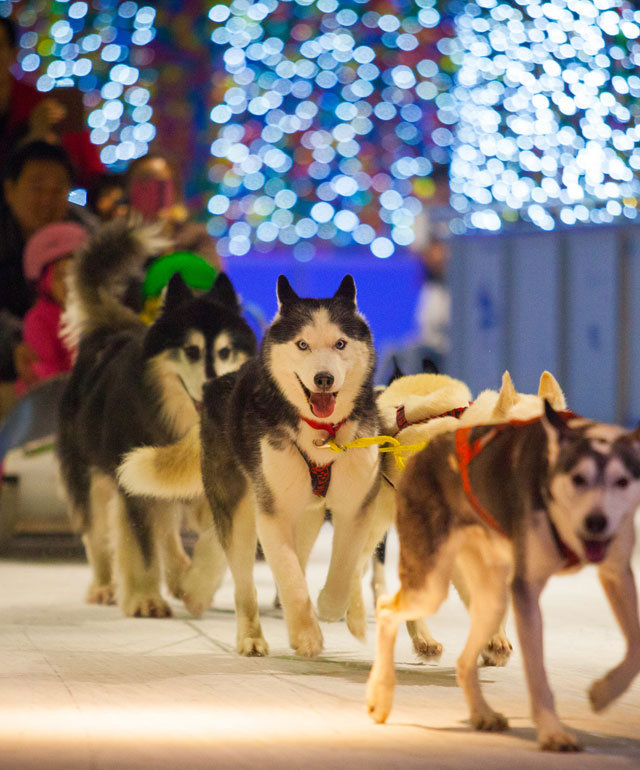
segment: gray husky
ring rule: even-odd
[[[238,652],[245,655],[265,655],[268,649],[261,630],[252,572],[258,537],[277,584],[292,647],[301,656],[316,656],[322,649],[322,635],[307,588],[304,571],[309,553],[324,519],[325,506],[332,512],[333,546],[328,576],[317,602],[319,619],[337,621],[347,613],[352,583],[360,578],[370,519],[369,509],[378,487],[379,467],[377,448],[334,454],[324,447],[329,436],[341,443],[378,433],[378,416],[372,382],[375,358],[370,329],[357,310],[353,277],[346,276],[331,299],[299,298],[283,275],[276,284],[279,310],[264,337],[260,355],[233,374],[211,381],[205,388],[201,435],[194,429],[177,445],[163,449],[143,448],[129,455],[119,476],[125,487],[136,492],[177,498],[198,496],[205,490],[235,583]]]
[[[380,597],[377,608],[377,650],[367,689],[367,707],[374,721],[384,722],[390,712],[394,686],[393,648],[399,622],[435,612],[446,595],[455,560],[462,569],[471,593],[471,630],[457,665],[457,676],[469,706],[472,726],[481,730],[504,730],[508,720],[489,706],[479,688],[477,657],[503,616],[510,586],[539,745],[545,750],[570,751],[580,748],[574,736],[559,722],[544,668],[539,595],[550,576],[569,567],[597,564],[601,583],[628,645],[624,660],[591,686],[589,696],[594,710],[599,711],[624,692],[640,669],[640,628],[635,583],[630,563],[634,544],[633,514],[640,501],[640,429],[630,433],[620,428],[556,413],[547,402],[544,417],[524,422],[464,428],[437,438],[409,463],[398,490],[397,525],[400,542],[400,589],[394,597]]]
[[[65,316],[67,336],[78,343],[77,357],[61,402],[57,445],[63,483],[74,521],[79,528],[94,575],[87,600],[98,603],[111,603],[115,596],[125,616],[169,616],[170,608],[161,596],[160,569],[164,566],[167,585],[197,615],[212,597],[212,583],[222,578],[224,559],[211,527],[204,531],[195,549],[206,557],[192,567],[179,539],[183,506],[129,495],[117,484],[115,472],[124,454],[140,444],[166,444],[177,440],[198,421],[204,381],[235,369],[256,352],[255,336],[242,317],[234,289],[226,275],[219,275],[212,289],[204,296],[194,296],[178,274],[171,277],[161,315],[149,327],[118,299],[118,291],[161,245],[151,228],[123,221],[104,227],[79,256],[71,276],[69,298]],[[193,509],[196,528],[203,514]]]

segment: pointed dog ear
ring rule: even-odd
[[[554,408],[561,410],[566,409],[566,401],[565,396],[559,384],[553,375],[549,371],[544,370],[540,378],[538,390],[538,396],[549,401]]]
[[[237,295],[229,277],[224,273],[220,273],[216,278],[212,287],[207,295],[208,298],[230,309],[235,312],[239,312],[239,304]]]
[[[167,287],[165,299],[163,305],[163,309],[172,308],[183,302],[192,298],[193,294],[178,271],[172,275]]]
[[[511,409],[519,401],[519,396],[515,388],[509,372],[506,369],[503,374],[501,387],[498,399],[493,409],[492,416],[493,419],[506,419],[508,414]]]
[[[339,299],[347,301],[355,307],[356,305],[356,289],[354,279],[350,274],[346,274],[333,297],[333,299]]]
[[[277,297],[279,308],[281,311],[286,305],[291,304],[299,300],[299,297],[292,288],[288,280],[284,275],[279,275],[277,283]]]

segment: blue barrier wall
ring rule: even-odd
[[[540,373],[547,368],[557,377],[567,396],[570,409],[600,420],[630,424],[640,422],[640,287],[640,226],[595,226],[560,229],[549,233],[517,231],[497,234],[476,233],[454,238],[448,278],[452,294],[452,349],[447,361],[447,372],[465,380],[475,394],[484,388],[498,388],[503,370],[509,369],[518,390],[535,391]]]
[[[409,254],[397,254],[386,260],[381,260],[355,249],[345,249],[344,252],[334,251],[317,257],[311,262],[299,262],[286,252],[258,256],[230,257],[225,260],[225,269],[249,310],[257,308],[269,322],[277,311],[276,284],[279,274],[286,275],[297,294],[307,297],[325,297],[333,295],[345,274],[351,273],[356,281],[358,306],[371,326],[377,351],[381,356],[390,347],[407,341],[412,335],[416,335],[415,310],[421,282],[421,272],[417,259]]]

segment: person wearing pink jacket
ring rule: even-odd
[[[87,242],[89,234],[85,228],[73,222],[59,222],[44,226],[27,241],[23,257],[23,266],[25,277],[36,284],[37,296],[36,304],[25,315],[23,329],[23,341],[35,351],[37,358],[33,365],[33,370],[39,381],[71,369],[72,355],[60,337],[60,323],[66,297],[66,278],[75,252]],[[25,393],[25,384],[19,380],[16,387],[19,394]]]

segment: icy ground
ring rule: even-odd
[[[298,659],[289,652],[282,615],[271,608],[275,590],[266,564],[255,566],[265,634],[272,650],[270,658],[244,659],[234,653],[235,628],[230,578],[226,580],[213,609],[195,621],[176,600],[172,620],[124,619],[117,608],[86,605],[83,600],[90,573],[77,549],[70,554],[50,546],[43,557],[38,547],[17,545],[0,560],[0,770],[116,770],[153,770],[342,768],[375,770],[382,768],[521,770],[548,768],[567,770],[640,769],[640,676],[626,694],[603,715],[592,714],[585,694],[588,684],[621,658],[624,646],[593,569],[552,581],[543,594],[547,667],[561,716],[589,748],[580,755],[554,755],[537,751],[518,647],[506,669],[483,668],[480,676],[489,702],[510,718],[511,730],[504,734],[480,734],[470,730],[462,695],[455,682],[454,665],[468,628],[465,611],[454,591],[430,625],[446,649],[439,664],[420,664],[414,656],[405,630],[400,631],[396,653],[398,681],[393,711],[386,726],[373,725],[364,711],[364,690],[373,654],[374,624],[372,600],[367,644],[362,646],[350,636],[344,624],[324,625],[325,653],[317,660]],[[330,529],[324,529],[308,570],[312,596],[317,596],[328,562]],[[392,541],[387,569],[390,589],[394,587],[396,544]],[[636,574],[640,575],[640,558],[636,558]],[[515,643],[513,623],[508,626]]]

